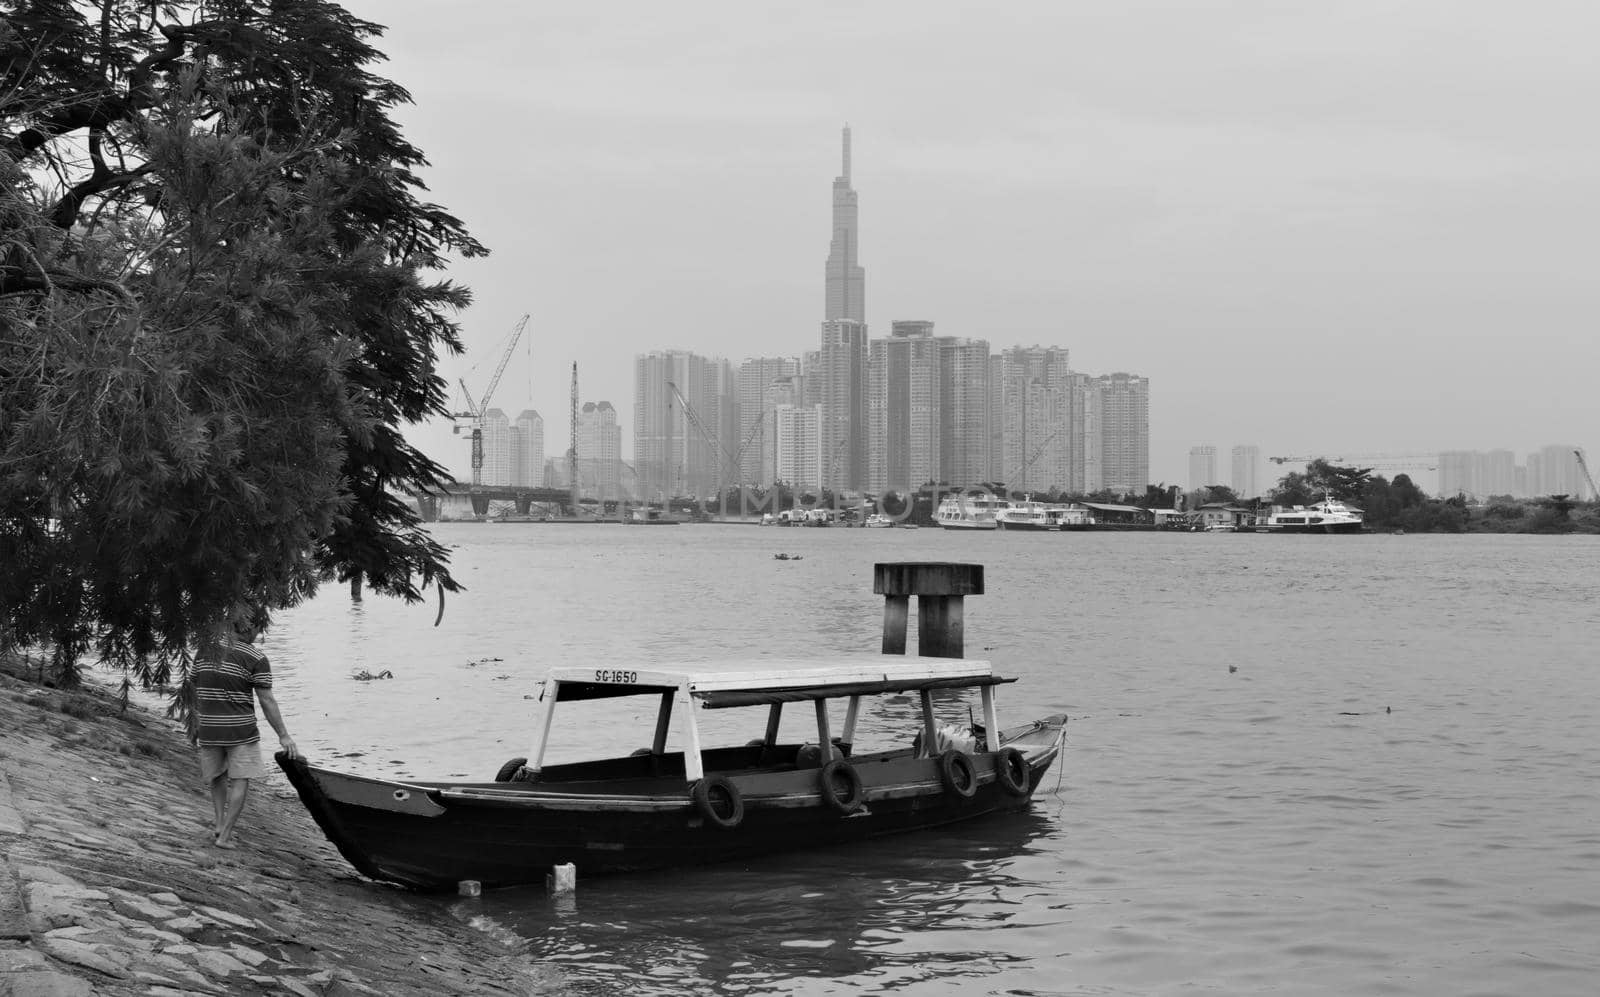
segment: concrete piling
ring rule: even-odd
[[[922,656],[964,658],[964,596],[984,594],[983,565],[953,562],[891,562],[875,564],[873,592],[886,596],[882,648],[884,654],[905,654],[910,596],[917,596],[919,629],[918,653]]]
[[[553,866],[552,871],[546,878],[548,892],[553,895],[570,894],[576,891],[576,864],[568,863]]]

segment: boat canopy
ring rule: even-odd
[[[670,667],[646,669],[611,669],[557,668],[550,672],[549,682],[555,686],[557,702],[667,693],[683,690],[707,708],[724,708],[939,689],[987,687],[1016,681],[994,675],[987,660],[879,656],[830,661],[769,659],[731,662],[727,670],[707,670],[703,662],[693,672]]]

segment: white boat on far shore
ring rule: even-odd
[[[935,520],[944,529],[994,530],[998,527],[996,515],[1010,506],[1010,502],[985,490],[968,493],[952,493],[943,497],[936,511]]]

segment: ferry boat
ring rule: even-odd
[[[1256,532],[1279,533],[1317,533],[1328,534],[1359,533],[1364,531],[1363,512],[1340,501],[1327,498],[1311,506],[1296,506],[1272,513],[1265,524],[1256,526]]]
[[[1044,503],[1029,499],[1012,503],[995,513],[996,527],[1003,530],[1048,531],[1060,530],[1059,521],[1051,516],[1051,507]]]
[[[935,520],[944,529],[964,529],[993,530],[998,527],[997,514],[1011,506],[1008,500],[983,491],[964,494],[954,492],[943,497],[936,511]]]
[[[873,513],[866,518],[863,525],[868,528],[891,528],[896,525],[893,519],[888,516],[881,513]]]

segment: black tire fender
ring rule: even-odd
[[[970,798],[975,794],[977,787],[976,771],[970,756],[954,747],[942,753],[938,758],[941,781],[946,791],[963,798]]]
[[[744,804],[739,790],[731,780],[719,775],[711,775],[698,780],[691,791],[691,798],[698,813],[709,824],[722,829],[733,829],[742,822],[744,814]]]
[[[820,794],[824,803],[842,814],[853,814],[863,805],[864,787],[860,776],[854,766],[842,758],[835,758],[824,765],[819,771],[818,782]]]
[[[508,760],[498,771],[495,776],[495,782],[505,782],[514,781],[517,773],[528,763],[526,758],[519,757]]]
[[[1012,796],[1025,797],[1031,792],[1031,772],[1026,760],[1020,751],[1011,747],[1005,747],[995,754],[996,779],[1003,790]]]

